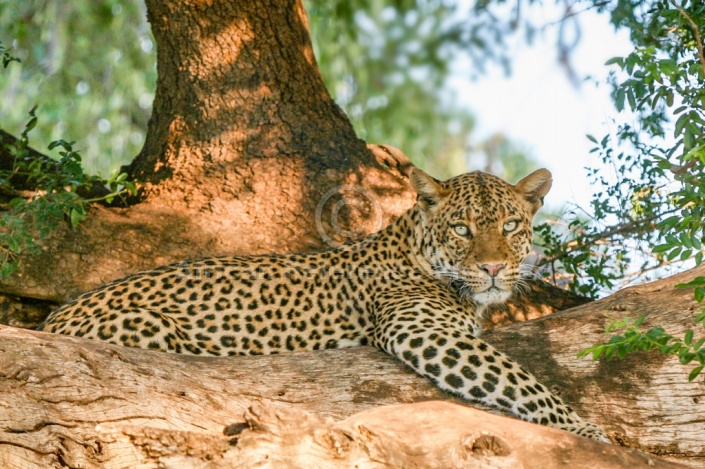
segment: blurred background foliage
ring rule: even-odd
[[[472,137],[477,117],[459,106],[447,83],[453,62],[462,54],[472,59],[472,73],[481,74],[488,60],[510,69],[512,52],[507,39],[520,34],[527,42],[550,26],[555,35],[558,59],[570,81],[581,82],[571,64],[571,54],[580,39],[580,12],[591,9],[606,15],[615,27],[629,30],[635,52],[608,62],[615,111],[610,133],[591,137],[599,162],[588,174],[596,191],[590,207],[564,206],[562,217],[537,228],[543,274],[556,283],[589,296],[597,296],[630,282],[662,274],[666,266],[680,268],[702,261],[703,224],[702,207],[704,153],[705,60],[702,50],[702,32],[705,27],[705,3],[695,0],[552,0],[563,13],[557,22],[542,25],[531,12],[547,4],[538,0],[306,0],[313,42],[321,71],[333,97],[347,113],[361,138],[369,142],[391,144],[403,150],[418,165],[441,179],[469,169],[485,169],[513,181],[537,166],[531,154],[503,134],[481,141]],[[138,154],[144,140],[156,79],[154,44],[142,0],[24,0],[0,0],[0,41],[23,61],[0,71],[0,128],[19,136],[33,106],[38,104],[36,129],[29,135],[29,143],[43,152],[54,139],[76,140],[88,171],[106,176]]]
[[[87,171],[106,177],[133,158],[142,147],[150,113],[156,79],[156,54],[150,28],[146,21],[146,8],[143,1],[102,0],[98,1],[0,0],[0,42],[22,61],[0,72],[0,128],[18,136],[29,119],[28,110],[39,104],[37,126],[29,136],[29,144],[46,153],[49,142],[59,139],[78,141],[77,148],[82,153]]]
[[[464,30],[469,10],[462,13],[454,2],[429,1],[337,0],[310,0],[305,3],[309,13],[312,37],[322,75],[333,97],[347,113],[360,137],[369,142],[395,145],[409,155],[416,164],[442,179],[466,171],[472,159],[476,167],[492,170],[511,180],[521,177],[526,167],[535,167],[532,159],[501,134],[484,143],[472,139],[475,118],[468,110],[460,108],[444,86],[453,57],[467,49],[469,38]],[[29,135],[29,144],[43,151],[50,142],[59,138],[76,140],[87,171],[107,176],[135,157],[143,144],[156,84],[156,51],[142,0],[85,0],[63,1],[39,0],[0,0],[0,41],[22,60],[0,74],[0,127],[17,136],[28,119],[27,111],[39,103],[37,128]]]
[[[498,134],[483,142],[473,138],[475,118],[469,110],[458,105],[458,101],[447,86],[452,64],[459,54],[471,54],[478,66],[482,65],[491,51],[481,49],[487,40],[478,37],[482,30],[471,23],[472,10],[458,2],[434,0],[362,0],[340,1],[307,0],[306,4],[315,51],[324,80],[337,103],[345,110],[360,137],[368,142],[390,144],[403,150],[415,163],[435,176],[444,179],[472,169],[485,169],[510,180],[517,180],[538,165],[528,152],[523,151],[506,136]]]

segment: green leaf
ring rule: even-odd
[[[681,353],[679,358],[679,362],[684,365],[688,364],[689,363],[695,358],[695,354],[687,352],[685,353]]]
[[[660,327],[657,326],[647,331],[645,335],[653,340],[660,338],[666,335],[666,333],[664,329]]]
[[[617,344],[623,342],[625,338],[623,336],[619,335],[615,335],[609,340],[608,344]]]
[[[698,276],[689,282],[676,284],[676,288],[686,288],[698,286],[705,286],[705,277],[703,276]]]
[[[634,95],[634,92],[630,89],[626,93],[630,107],[633,111],[637,109],[636,99]]]
[[[693,248],[693,245],[689,236],[685,233],[681,233],[679,237],[680,240],[683,245],[687,248]]]
[[[673,246],[670,244],[663,244],[655,246],[654,246],[652,250],[653,253],[662,253],[670,250]]]
[[[22,247],[19,240],[15,237],[13,236],[9,236],[4,239],[5,243],[7,244],[7,248],[12,252],[16,254],[21,254],[22,252]]]
[[[70,217],[71,225],[74,227],[78,226],[78,225],[81,221],[85,219],[85,213],[78,209],[74,208],[75,209],[72,209],[70,213]]]
[[[665,219],[658,223],[659,228],[664,230],[668,230],[674,227],[681,219],[681,217],[677,216],[672,216]],[[670,163],[666,162],[670,165]]]
[[[609,323],[605,328],[605,333],[609,333],[615,330],[623,329],[625,327],[630,324],[631,324],[631,318],[627,317],[620,320],[616,320]]]
[[[598,360],[603,354],[605,349],[604,345],[594,345],[596,346],[589,347],[579,351],[577,357],[582,358],[588,355],[592,354],[592,360]]]
[[[28,123],[26,124],[24,133],[26,134],[30,131],[36,126],[37,122],[37,117],[32,117]]]
[[[623,347],[619,347],[617,350],[617,355],[619,359],[623,359],[625,358],[627,353],[627,349]]]
[[[683,261],[692,257],[692,251],[691,249],[687,249],[682,252],[680,256],[681,261]]]
[[[683,130],[689,119],[690,113],[685,113],[687,114],[682,114],[677,120],[675,124],[674,134],[673,134],[675,138],[678,138],[681,134]]]
[[[692,370],[688,378],[689,382],[692,382],[702,371],[705,367],[705,365],[700,365]]]
[[[18,261],[10,261],[3,263],[0,267],[0,278],[7,278],[11,276],[18,268]]]
[[[694,334],[692,330],[688,330],[685,334],[684,339],[684,343],[688,346],[690,347],[692,343],[693,338],[693,334]]]
[[[623,88],[619,88],[616,93],[614,98],[615,108],[620,112],[624,110],[625,92]],[[685,125],[684,123],[681,125]]]
[[[694,291],[694,299],[699,302],[702,302],[705,297],[705,287],[696,287]]]
[[[663,59],[658,61],[661,69],[664,73],[668,75],[672,75],[678,72],[678,65],[676,61],[671,59]]]
[[[688,150],[692,149],[695,145],[695,136],[692,131],[691,132],[690,126],[686,126],[685,131],[683,135],[683,144],[685,149]]]
[[[669,261],[674,259],[681,254],[682,248],[680,247],[678,247],[669,252],[666,257]]]

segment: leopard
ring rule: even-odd
[[[39,330],[163,352],[216,357],[312,351],[370,344],[391,355],[447,392],[530,422],[546,425],[604,442],[610,442],[602,428],[585,420],[522,366],[481,338],[485,310],[492,304],[505,302],[527,277],[523,264],[532,248],[532,222],[552,184],[552,174],[546,169],[538,169],[513,185],[489,173],[475,170],[441,182],[414,166],[408,178],[417,195],[415,205],[387,227],[364,238],[323,251],[306,253],[208,257],[172,263],[107,283],[52,311]]]

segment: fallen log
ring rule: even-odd
[[[248,418],[250,431],[260,431],[251,416],[256,402],[266,399],[291,408],[281,412],[282,426],[293,425],[300,410],[312,414],[298,419],[345,419],[364,410],[375,414],[375,435],[386,434],[404,448],[421,448],[426,440],[408,441],[396,431],[404,426],[419,438],[426,438],[415,415],[405,407],[369,410],[380,406],[442,399],[461,403],[412,372],[391,357],[369,347],[256,357],[207,358],[173,355],[120,347],[82,339],[0,326],[0,467],[158,467],[202,467],[195,464],[177,462],[198,453],[205,463],[214,464],[227,453],[244,457],[239,443],[233,447],[222,435],[224,427]],[[705,383],[687,382],[688,367],[679,364],[676,359],[652,353],[631,356],[622,361],[598,362],[576,358],[577,350],[607,338],[601,332],[608,321],[627,316],[647,315],[647,325],[660,324],[673,334],[682,334],[700,308],[689,289],[673,289],[674,284],[704,274],[703,268],[647,285],[630,288],[602,300],[530,322],[497,329],[486,334],[487,340],[522,364],[585,417],[604,428],[617,445],[608,452],[617,451],[626,466],[640,466],[625,456],[639,449],[696,467],[705,467]],[[511,420],[502,436],[479,420],[463,429],[464,410],[452,410],[459,423],[448,424],[447,444],[437,451],[448,451],[483,435],[495,435],[519,458],[522,434],[553,447],[551,453],[542,445],[542,466],[564,454],[569,437],[557,437],[553,430]],[[368,448],[353,424],[359,416],[336,424],[320,424],[331,430],[349,429],[357,450]],[[191,438],[204,442],[205,451],[189,450]],[[158,459],[161,444],[172,459]],[[653,457],[654,467],[675,467]],[[607,451],[581,446],[596,455]],[[501,458],[482,467],[517,467],[496,465]],[[382,438],[372,445],[390,446]],[[217,448],[219,453],[208,452],[207,448]]]

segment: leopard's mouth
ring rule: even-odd
[[[449,290],[456,294],[462,301],[471,301],[481,305],[486,305],[496,303],[501,303],[507,300],[514,288],[514,284],[506,281],[500,277],[491,277],[486,281],[473,277],[466,277],[461,269],[451,267],[437,266],[434,269],[439,278],[443,280],[447,285]]]
[[[463,279],[456,278],[449,279],[448,288],[458,296],[462,300],[466,301],[471,300],[479,304],[483,304],[500,303],[506,300],[512,292],[512,289],[506,289],[501,287],[494,283],[490,286],[482,290],[478,289],[476,284],[467,281]]]
[[[483,305],[487,305],[506,302],[512,293],[512,289],[504,289],[492,284],[492,286],[480,292],[475,292],[472,296],[476,303]]]

